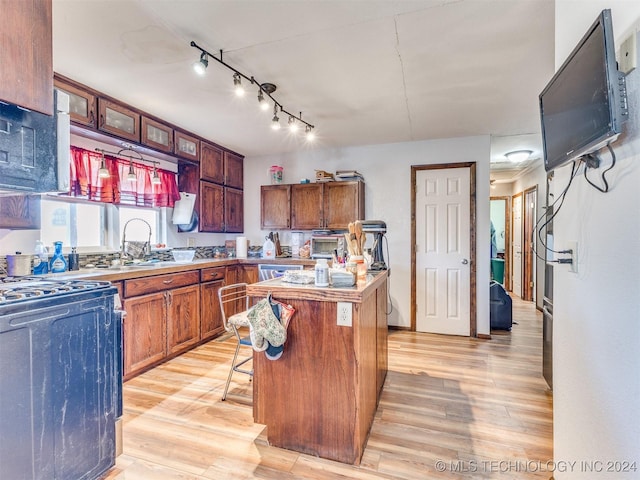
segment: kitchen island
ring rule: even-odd
[[[247,293],[256,300],[272,294],[273,298],[292,305],[297,310],[289,325],[283,355],[277,360],[271,361],[262,353],[254,352],[254,385],[253,398],[254,422],[267,425],[267,437],[271,445],[350,464],[359,464],[374,417],[387,370],[387,272],[380,272],[350,288],[326,288],[285,283],[277,279],[252,284],[247,287]]]

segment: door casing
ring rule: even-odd
[[[469,168],[470,188],[469,200],[470,204],[470,313],[469,317],[470,323],[469,333],[470,337],[477,337],[476,279],[476,225],[477,221],[476,204],[476,162],[466,162],[464,163],[456,163],[425,165],[412,165],[411,168],[411,327],[411,331],[416,331],[416,211],[416,172],[422,170],[429,170],[459,168]]]

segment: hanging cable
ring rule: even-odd
[[[555,250],[548,247],[545,240],[542,237],[542,230],[546,228],[548,224],[552,221],[562,208],[566,195],[574,179],[577,175],[579,170],[579,164],[575,161],[573,161],[571,175],[568,183],[561,193],[550,206],[547,206],[547,209],[552,208],[560,201],[558,208],[554,210],[550,217],[548,216],[547,211],[539,218],[533,228],[531,242],[531,247],[533,252],[537,258],[546,262],[550,262],[559,263],[558,260],[548,260],[547,258],[540,256],[535,246],[535,232],[538,231],[538,240],[546,252],[561,254],[570,254],[571,252],[567,250]],[[547,218],[544,224],[539,226],[540,222],[545,218]]]
[[[612,158],[612,162],[610,166],[602,172],[601,177],[602,182],[604,187],[595,184],[588,178],[587,173],[590,168],[588,162],[584,162],[585,164],[584,177],[587,182],[593,187],[599,191],[603,193],[608,193],[609,189],[609,185],[606,179],[606,173],[614,167],[616,163],[616,156],[614,151],[608,142],[607,147],[611,154]],[[599,164],[599,158],[597,155],[593,155],[598,159]]]

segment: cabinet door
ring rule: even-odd
[[[291,185],[291,228],[298,230],[312,230],[324,227],[323,216],[323,184],[319,183],[312,183],[308,184],[295,184]]]
[[[183,132],[176,130],[174,133],[174,153],[184,158],[198,162],[200,161],[200,141],[196,138]]]
[[[223,332],[224,330],[218,295],[218,291],[223,284],[224,280],[207,282],[200,285],[201,298],[200,321],[200,338],[203,340],[209,339]]]
[[[165,294],[163,292],[125,299],[123,306],[127,313],[124,319],[123,329],[124,361],[124,375],[126,379],[149,366],[161,361],[166,355],[166,305]]]
[[[224,184],[224,155],[223,150],[211,144],[201,142],[200,179],[209,181],[220,184]]]
[[[161,122],[142,116],[141,119],[141,143],[157,150],[169,153],[173,153],[173,129],[169,126]]]
[[[126,139],[139,143],[140,141],[140,115],[136,112],[122,105],[99,97],[98,102],[100,118],[98,128],[101,130]]]
[[[224,152],[225,178],[224,182],[226,186],[241,189],[243,188],[243,157],[229,152]]]
[[[169,290],[167,293],[167,353],[170,355],[187,349],[199,341],[200,337],[200,292],[198,284],[190,286]]]
[[[329,182],[324,185],[324,228],[331,229],[343,229],[347,228],[349,223],[358,220],[364,219],[364,182],[354,181],[356,182]]]
[[[258,265],[242,265],[243,273],[243,281],[249,284],[258,282],[259,278]]]
[[[52,0],[22,0],[18,1],[1,1],[0,28],[2,35],[0,54],[0,100],[49,115],[53,115],[52,17]]]
[[[266,185],[261,187],[261,228],[265,230],[282,229],[290,229],[291,204],[291,185]]]
[[[40,229],[41,222],[40,211],[40,196],[32,195],[17,195],[4,197],[0,196],[0,228],[17,229]]]
[[[200,201],[199,216],[200,214],[199,229],[200,232],[224,232],[224,187],[210,182],[200,181]]]
[[[57,78],[54,82],[55,87],[69,95],[69,114],[72,121],[92,128],[96,128],[96,107],[97,99],[95,95],[74,85],[69,84]]]
[[[244,228],[243,217],[243,190],[225,187],[224,196],[225,232],[238,233],[243,232]]]

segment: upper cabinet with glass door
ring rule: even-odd
[[[174,135],[175,144],[174,145],[174,153],[183,158],[198,162],[200,161],[200,140],[181,131],[175,130]]]
[[[122,105],[103,98],[98,98],[99,114],[99,120],[98,129],[139,143],[140,141],[140,114]]]
[[[169,153],[173,153],[174,143],[174,130],[166,124],[149,118],[143,115],[141,118],[141,143],[154,149]]]
[[[61,80],[55,77],[54,84],[55,88],[61,90],[69,95],[69,113],[72,121],[80,124],[94,128],[96,127],[96,103],[97,97],[93,93]]]

